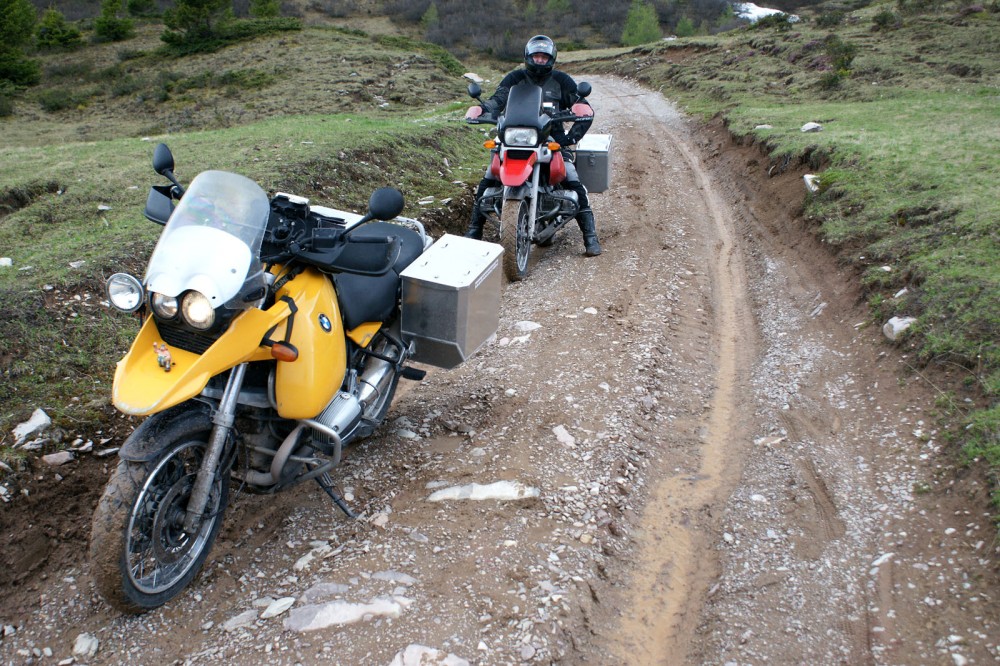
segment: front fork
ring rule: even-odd
[[[239,396],[248,363],[242,363],[231,370],[219,407],[213,417],[214,427],[188,502],[183,529],[187,533],[192,535],[198,532],[203,515],[217,471],[220,460],[234,423]]]
[[[523,197],[529,199],[529,214],[528,237],[527,241],[530,243],[534,237],[537,214],[540,173],[540,166],[537,162],[533,167],[530,189]],[[523,186],[512,187],[507,185],[503,198],[504,202],[516,197],[509,196],[511,192],[522,189]]]

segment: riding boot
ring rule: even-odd
[[[478,240],[482,240],[484,230],[485,216],[480,210],[480,201],[483,194],[488,187],[489,184],[485,178],[478,186],[474,198],[470,222],[468,229],[464,235],[465,237]]]
[[[592,210],[589,207],[578,212],[576,219],[582,233],[585,247],[585,255],[589,257],[598,256],[603,252],[597,236],[596,225]]]
[[[468,229],[464,235],[466,238],[470,238],[478,240],[482,240],[484,229],[485,216],[479,211],[478,202],[473,204],[473,209]]]

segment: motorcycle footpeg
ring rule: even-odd
[[[403,368],[401,374],[403,378],[415,381],[420,381],[424,379],[427,371],[408,366]]]

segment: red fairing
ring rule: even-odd
[[[499,156],[497,153],[494,153],[492,159],[490,167],[490,172],[492,176],[496,179],[500,179],[501,168],[501,164]]]
[[[506,186],[519,186],[526,182],[532,173],[534,163],[537,161],[537,154],[532,153],[527,160],[515,159],[508,157],[500,164],[500,180]]]
[[[549,167],[549,183],[553,185],[560,183],[566,178],[566,172],[565,163],[563,158],[561,152],[554,152]]]

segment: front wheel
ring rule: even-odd
[[[531,247],[530,229],[531,225],[530,214],[530,200],[506,199],[503,203],[501,211],[501,244],[504,249],[503,265],[505,274],[510,282],[523,280],[527,275]]]
[[[123,612],[140,613],[160,606],[179,594],[200,570],[222,524],[222,515],[228,502],[229,474],[223,469],[217,473],[202,520],[193,535],[182,530],[187,504],[213,426],[205,415],[192,413],[158,432],[165,446],[155,458],[148,462],[121,461],[110,479],[94,514],[90,553],[93,574],[98,590],[107,602]]]

